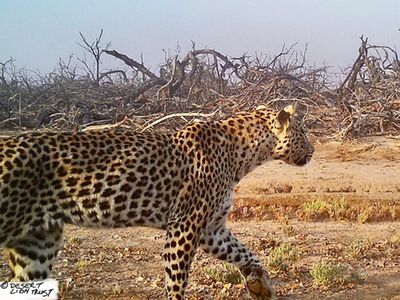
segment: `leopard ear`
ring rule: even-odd
[[[289,113],[291,114],[289,115],[295,115],[297,111],[297,103],[293,104],[295,105],[290,105],[286,106],[283,110]]]
[[[258,106],[257,106],[256,110],[263,110],[268,108],[268,107],[264,105],[260,105]]]
[[[290,124],[290,122],[291,116],[292,116],[296,113],[296,109],[295,105],[288,105],[283,109],[278,112],[276,116],[276,125],[278,129],[284,130],[288,128]]]

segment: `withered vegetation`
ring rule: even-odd
[[[289,103],[297,102],[304,113],[305,121],[313,138],[333,138],[342,139],[399,132],[400,126],[400,63],[397,52],[390,47],[369,44],[367,39],[361,37],[361,45],[353,66],[343,71],[340,82],[327,66],[317,67],[308,65],[306,61],[306,51],[297,51],[294,46],[282,48],[278,54],[271,56],[265,55],[230,57],[213,49],[197,49],[193,42],[192,49],[186,55],[165,55],[164,61],[155,72],[145,65],[142,58],[138,61],[116,50],[110,50],[110,42],[103,49],[101,41],[103,30],[92,43],[80,33],[80,44],[89,57],[74,59],[72,55],[66,60],[60,59],[57,67],[50,73],[43,75],[39,73],[17,68],[13,58],[0,63],[0,130],[27,130],[47,128],[62,130],[81,130],[113,126],[128,127],[136,130],[155,129],[169,130],[179,128],[195,118],[219,119],[240,110],[250,109],[261,104],[279,108]],[[101,60],[106,56],[112,56],[125,64],[121,69],[103,70]]]

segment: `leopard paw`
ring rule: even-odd
[[[271,281],[266,271],[262,270],[255,270],[249,274],[246,278],[246,286],[252,298],[258,300],[265,300],[274,299],[275,295],[271,285]]]

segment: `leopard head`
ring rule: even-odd
[[[276,139],[273,149],[271,154],[273,158],[281,160],[292,165],[301,166],[305,165],[310,161],[314,151],[314,147],[308,139],[306,133],[303,122],[296,111],[296,107],[294,105],[290,105],[276,113],[273,122],[272,131]]]

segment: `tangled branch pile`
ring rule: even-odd
[[[386,46],[378,46],[368,44],[368,39],[361,38],[361,45],[359,49],[359,54],[346,78],[340,86],[338,93],[338,103],[343,109],[347,116],[341,121],[340,125],[343,129],[343,135],[353,137],[375,134],[383,134],[387,132],[399,132],[400,128],[400,63],[398,55],[396,51],[390,47]]]
[[[94,64],[92,68],[86,60],[78,59],[87,71],[83,74],[71,63],[72,57],[66,62],[62,60],[54,71],[46,75],[30,74],[26,71],[17,71],[12,60],[0,64],[0,129],[26,128],[31,129],[44,127],[60,130],[82,129],[95,125],[114,124],[118,126],[130,126],[141,130],[153,126],[160,126],[166,130],[181,127],[193,118],[202,117],[216,119],[263,104],[278,108],[295,101],[305,110],[305,121],[315,136],[357,137],[374,134],[385,134],[398,131],[400,125],[399,104],[400,66],[396,52],[389,47],[368,45],[363,38],[360,53],[348,75],[338,88],[332,88],[331,75],[326,67],[317,68],[306,65],[305,52],[296,52],[293,47],[283,47],[280,53],[271,57],[250,56],[228,57],[213,49],[196,49],[195,45],[184,57],[166,55],[164,63],[160,65],[158,75],[143,64],[118,51],[100,48],[101,35],[91,44],[81,35],[82,47],[92,55]],[[101,55],[111,55],[125,64],[126,68],[101,71]]]

